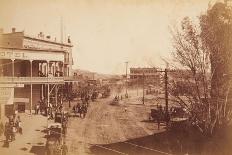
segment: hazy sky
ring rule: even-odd
[[[125,70],[125,61],[129,61],[129,66],[137,67],[138,66],[161,66],[165,64],[160,58],[170,58],[170,54],[172,50],[169,26],[179,22],[185,16],[196,17],[206,10],[208,6],[209,0],[0,0],[0,26],[6,32],[10,32],[12,27],[16,27],[16,30],[20,31],[24,30],[26,34],[32,35],[36,35],[41,31],[53,38],[60,39],[61,17],[63,18],[64,32],[66,36],[70,35],[74,46],[73,50],[74,64],[73,68],[86,69],[92,71],[104,73],[117,73],[122,74]]]

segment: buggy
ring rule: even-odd
[[[46,138],[47,136],[46,147],[46,155],[50,155],[54,154],[58,155],[62,155],[62,148],[64,141],[63,142],[62,126],[60,123],[52,123],[48,125],[47,130],[47,134]]]
[[[65,136],[67,130],[68,118],[69,115],[68,112],[58,112],[56,113],[55,114],[55,120],[54,118],[55,123],[60,123],[62,128],[62,132]]]

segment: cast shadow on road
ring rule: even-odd
[[[141,122],[146,123],[157,123],[157,120],[153,120],[145,119],[146,120],[142,120]],[[161,125],[165,125],[165,122],[161,122]]]
[[[30,153],[34,153],[36,155],[45,155],[45,146],[38,145],[34,145],[34,147],[33,145],[30,151]]]
[[[178,154],[182,154],[189,153],[194,155],[202,153],[199,151],[202,150],[201,146],[202,140],[197,136],[189,135],[189,133],[178,133],[180,134],[169,131],[165,131],[163,132],[157,133],[153,135],[150,135],[143,137],[132,139],[126,141],[108,144],[100,145],[102,144],[96,145],[92,145],[90,148],[91,153],[98,155],[104,155],[119,154],[113,151],[118,151],[126,154],[133,155],[154,155],[171,154],[175,155]]]
[[[90,148],[91,153],[97,155],[106,155],[119,154],[115,152],[118,151],[125,154],[134,155],[160,155],[165,154],[182,155],[187,154],[196,155],[201,154],[208,155],[227,154],[232,151],[232,142],[229,142],[229,140],[223,142],[223,145],[219,146],[221,142],[220,138],[208,139],[204,137],[194,129],[193,131],[177,132],[179,131],[166,131],[143,137],[132,139],[126,141],[108,144],[102,144],[92,145]],[[228,144],[226,149],[223,147]]]

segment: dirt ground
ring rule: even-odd
[[[23,114],[19,114],[21,118],[22,122],[23,134],[16,133],[16,140],[12,142],[10,142],[10,144],[9,148],[4,147],[4,143],[5,137],[3,136],[0,137],[0,154],[3,155],[14,155],[12,154],[19,155],[23,155],[40,154],[44,154],[44,146],[46,142],[45,138],[44,137],[44,130],[46,129],[47,123],[47,118],[43,116],[39,115],[32,115],[24,113]]]
[[[119,104],[112,104],[113,96],[107,99],[98,99],[97,101],[90,104],[86,118],[82,119],[77,117],[69,119],[69,126],[67,138],[67,142],[70,146],[69,151],[70,154],[122,154],[160,154],[158,151],[148,148],[142,145],[136,146],[138,144],[129,143],[128,140],[154,135],[152,134],[162,132],[165,130],[163,125],[158,131],[157,124],[149,120],[150,107],[156,106],[149,103],[143,105],[139,96],[135,95],[135,97],[131,97],[128,99],[124,99],[119,102]],[[120,146],[116,144],[121,142]]]
[[[118,104],[112,104],[114,96],[104,99],[98,99],[95,101],[90,103],[87,114],[85,118],[75,117],[71,117],[69,118],[67,135],[65,140],[68,146],[68,155],[112,155],[116,154],[139,155],[164,155],[179,154],[183,155],[187,154],[198,155],[198,154],[205,155],[221,153],[227,155],[228,152],[218,146],[216,148],[214,143],[208,143],[204,144],[201,139],[196,136],[189,135],[188,133],[166,131],[165,123],[161,124],[160,130],[158,130],[157,123],[149,120],[150,108],[156,108],[158,101],[151,95],[147,95],[145,98],[145,104],[142,104],[142,91],[140,90],[137,95],[137,90],[129,91],[129,98],[127,99],[123,98]],[[11,155],[15,154],[20,155],[45,155],[45,147],[46,141],[45,134],[46,127],[48,123],[47,118],[41,115],[20,114],[22,122],[23,134],[17,134],[15,141],[11,142],[9,148],[3,147],[5,136],[0,136],[0,155]],[[68,103],[65,103],[67,111],[73,109],[68,107]],[[72,106],[76,104],[76,101],[72,102]],[[206,150],[205,154],[202,150]],[[119,94],[120,96],[125,94]],[[204,149],[204,147],[210,149]]]
[[[135,95],[137,97],[131,97],[128,99],[123,99],[118,103],[120,104],[112,105],[113,96],[106,99],[97,99],[97,101],[90,103],[87,114],[85,118],[75,117],[70,117],[68,125],[68,132],[66,138],[66,142],[68,146],[70,155],[74,155],[81,154],[79,155],[92,154],[135,154],[140,153],[153,154],[160,154],[160,153],[152,149],[146,147],[141,144],[136,144],[128,142],[128,140],[149,136],[151,136],[155,133],[163,132],[165,130],[163,125],[158,132],[156,123],[152,122],[148,120],[151,106],[150,104],[143,105],[139,96]],[[10,148],[0,147],[0,154],[11,155],[15,153],[19,155],[27,155],[32,154],[41,155],[45,155],[45,146],[46,142],[45,135],[45,130],[48,122],[46,117],[40,115],[20,114],[22,122],[23,134],[16,134],[16,140],[10,143]],[[3,147],[5,137],[1,136],[1,144]],[[74,101],[72,105],[76,104]]]

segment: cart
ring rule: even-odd
[[[64,141],[62,131],[62,127],[61,123],[52,123],[48,125],[47,130],[47,134],[46,139],[47,137],[46,146],[46,155],[50,155],[53,154],[58,155],[62,155],[62,150]]]

